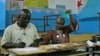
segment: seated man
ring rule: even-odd
[[[61,18],[57,18],[56,21],[56,29],[54,30],[49,31],[43,38],[44,43],[47,44],[52,43],[53,44],[66,43],[70,42],[69,37],[69,33],[70,33],[76,30],[77,25],[78,26],[77,22],[73,17],[71,13],[71,10],[67,10],[66,13],[67,14],[68,12],[70,19],[70,23],[71,21],[70,25],[64,26],[65,20],[66,19]]]
[[[27,9],[22,9],[20,14],[17,19],[17,21],[13,24],[9,26],[5,29],[3,37],[1,41],[1,46],[6,49],[11,48],[21,48],[28,47],[32,44],[33,45],[35,44],[33,44],[36,39],[40,39],[37,33],[36,27],[31,23],[29,23],[31,18],[31,14],[29,10]],[[17,56],[15,54],[11,54],[8,56]]]

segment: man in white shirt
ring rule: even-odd
[[[19,14],[18,19],[16,23],[9,26],[5,29],[3,37],[1,41],[1,45],[2,47],[7,49],[10,48],[21,48],[28,47],[33,44],[34,46],[34,40],[39,39],[39,37],[37,33],[37,31],[34,25],[30,23],[28,22],[30,22],[31,14],[29,10],[27,9],[22,9],[20,15]],[[17,55],[11,54],[8,56],[15,56]]]

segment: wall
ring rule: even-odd
[[[2,35],[4,30],[6,27],[6,0],[0,0],[0,37]]]
[[[99,32],[99,25],[100,27],[99,22],[99,18],[97,14],[97,12],[100,12],[100,3],[99,5],[100,0],[88,0],[87,4],[86,5],[78,15],[79,22],[80,26],[80,29],[77,31],[80,33],[91,33],[98,34]]]
[[[77,13],[74,13],[74,17],[75,17],[79,24],[79,29],[73,33],[81,34],[86,33],[98,34],[99,32],[99,27],[98,18],[99,20],[97,13],[98,12],[100,12],[100,3],[99,5],[100,0],[88,0],[84,2],[85,5],[83,7],[78,10],[78,9],[74,11],[77,11]],[[58,0],[56,1],[57,0],[47,0],[51,3],[49,3],[49,8],[45,8],[39,9],[41,8],[37,9],[39,8],[28,8],[31,10],[32,14],[32,18],[31,22],[36,25],[36,26],[38,30],[39,31],[43,31],[44,30],[43,27],[43,21],[41,21],[44,19],[43,16],[50,15],[52,15],[57,14],[62,12],[62,9],[61,11],[58,9],[54,9],[56,8],[52,6],[55,4],[58,4],[58,1],[57,3]],[[1,19],[0,22],[0,27],[1,25],[0,29],[1,28],[4,30],[6,26],[10,25],[12,22],[12,15],[17,14],[21,11],[19,9],[15,10],[10,10],[9,8],[11,7],[7,7],[7,8],[6,12],[7,16],[6,15],[7,19]],[[48,31],[52,29],[55,29],[55,20],[49,20],[49,25],[51,26],[47,26],[46,31]],[[48,19],[56,19],[56,17],[51,17]],[[67,0],[63,0],[64,4],[66,5],[64,1],[65,1]],[[73,8],[72,4],[71,6],[69,5],[70,8],[72,5],[72,9]],[[60,4],[61,0],[59,0],[59,2]],[[76,1],[74,0],[69,0],[72,1]],[[8,1],[7,4],[9,5]],[[74,8],[76,9],[75,6]],[[33,19],[36,18],[35,20]],[[40,19],[42,20],[38,20],[39,19]],[[68,21],[69,23],[69,20]]]
[[[57,5],[61,5],[66,7],[65,8],[64,10],[70,9],[74,12],[72,13],[77,13],[77,6],[76,1],[78,0],[48,0],[48,7],[51,9],[57,9]],[[59,9],[61,9],[60,7]]]
[[[6,17],[6,0],[0,0],[0,30],[1,30],[5,29]]]

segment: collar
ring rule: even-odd
[[[20,26],[17,25],[17,21],[14,25],[16,29],[19,29],[20,30],[25,28],[18,27]],[[30,28],[30,23],[29,23],[25,29],[26,29]]]

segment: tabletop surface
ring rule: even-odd
[[[53,52],[66,50],[70,50],[77,49],[77,48],[85,46],[82,42],[82,44],[78,43],[66,43],[62,44],[54,44],[46,45],[42,45],[38,47],[32,47],[20,48],[16,48],[8,49],[8,51],[14,53],[18,55],[26,55],[37,54],[44,53]]]

